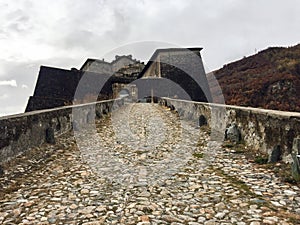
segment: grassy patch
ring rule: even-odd
[[[198,153],[193,153],[193,156],[196,158],[203,158],[203,153],[197,152]]]
[[[226,178],[226,180],[228,180],[232,185],[236,187],[241,191],[244,193],[253,197],[257,197],[257,195],[253,193],[249,187],[248,187],[246,183],[236,178],[237,177],[230,176],[227,174],[226,174],[220,169],[219,171],[220,175]]]
[[[255,163],[262,165],[263,164],[267,164],[268,160],[268,157],[259,155],[260,156],[256,156],[254,160]]]
[[[227,143],[223,143],[222,147],[227,148],[233,148],[235,145],[234,144],[230,142],[225,142]]]
[[[233,150],[232,153],[237,154],[241,154],[246,152],[245,143],[241,142],[237,143],[234,143],[227,141],[223,143],[222,146],[224,148],[230,149]]]

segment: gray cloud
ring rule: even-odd
[[[20,0],[12,1],[5,0],[0,2],[0,52],[5,53],[0,56],[0,80],[15,80],[20,85],[16,88],[1,86],[0,95],[0,105],[2,113],[11,113],[23,111],[29,96],[33,91],[40,65],[45,65],[65,68],[80,67],[87,57],[112,59],[114,54],[128,54],[132,53],[134,57],[147,61],[156,47],[167,47],[175,45],[185,47],[199,46],[204,47],[202,54],[207,70],[214,70],[229,62],[254,53],[255,49],[260,50],[270,46],[289,46],[299,43],[298,35],[300,31],[300,15],[298,11],[300,4],[299,0],[289,0],[285,1],[277,0],[176,0],[93,0],[87,1],[75,0],[51,1]],[[135,48],[126,44],[144,41],[157,41],[153,44],[148,43],[138,44]],[[28,88],[22,88],[22,84],[28,86]]]
[[[17,85],[16,80],[0,80],[0,86],[6,86],[17,87]]]

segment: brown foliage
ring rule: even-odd
[[[300,111],[300,45],[296,46],[287,48],[269,48],[257,54],[229,64],[217,71],[215,71],[215,75],[222,89],[226,104],[248,106],[287,111]]]

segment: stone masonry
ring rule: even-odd
[[[300,187],[283,182],[269,169],[263,168],[247,160],[243,154],[235,154],[235,150],[221,147],[221,143],[212,140],[207,129],[199,129],[197,124],[180,119],[177,113],[156,104],[139,103],[128,105],[97,120],[95,129],[86,129],[79,132],[69,132],[56,138],[56,144],[46,144],[32,149],[25,154],[17,157],[8,165],[4,165],[4,175],[0,177],[0,224],[81,224],[85,225],[108,224],[144,225],[153,224],[192,225],[235,224],[239,225],[278,224],[284,225],[298,224],[300,217]]]

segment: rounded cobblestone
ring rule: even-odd
[[[0,201],[0,224],[83,224],[87,225],[106,224],[170,224],[174,225],[185,224],[193,225],[202,224],[210,225],[215,224],[255,224],[296,224],[300,219],[300,187],[283,182],[270,170],[249,162],[243,154],[234,154],[230,149],[222,148],[220,144],[210,140],[209,131],[204,129],[198,129],[193,123],[181,120],[177,114],[157,105],[142,103],[128,105],[116,112],[101,119],[96,122],[97,133],[87,130],[74,136],[70,133],[62,135],[57,139],[55,145],[46,144],[36,149],[44,157],[19,156],[17,165],[12,165],[0,179],[1,186]]]

